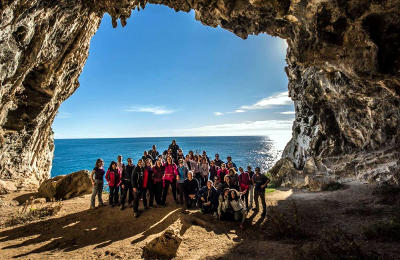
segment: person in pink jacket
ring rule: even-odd
[[[108,183],[109,189],[109,204],[112,208],[113,207],[118,204],[118,192],[121,181],[121,173],[117,167],[117,163],[113,160],[110,165],[106,174],[106,179]]]
[[[174,161],[173,160],[171,156],[167,156],[167,161],[164,166],[163,185],[162,205],[166,206],[166,199],[169,187],[170,185],[172,189],[173,198],[177,204],[176,188],[177,168],[176,164],[172,162]]]

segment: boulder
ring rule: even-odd
[[[168,229],[158,237],[155,238],[145,245],[143,249],[143,257],[153,259],[159,259],[159,258],[163,259],[167,258],[167,259],[175,257],[180,244],[182,240],[172,229]]]
[[[301,171],[298,171],[295,167],[292,161],[288,158],[281,158],[268,172],[272,178],[271,183],[275,186],[292,187],[296,187],[300,188],[304,186],[304,176]]]
[[[0,180],[0,195],[4,195],[9,193],[12,192],[17,191],[17,188],[14,182],[8,181]]]
[[[85,194],[88,194],[92,192],[92,184],[89,176],[90,172],[87,170],[83,170],[65,175],[57,176],[48,180],[44,181],[40,186],[38,192],[38,197],[46,198],[47,201],[54,200],[63,200],[68,199]]]
[[[305,186],[311,191],[322,191],[327,190],[328,186],[338,182],[335,181],[335,180],[323,175],[307,175],[305,178]]]

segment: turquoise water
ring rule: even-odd
[[[105,168],[107,168],[112,160],[117,160],[117,156],[121,153],[126,163],[126,158],[130,157],[137,161],[143,154],[143,150],[150,150],[154,143],[157,147],[158,151],[161,153],[166,150],[171,142],[172,138],[168,137],[159,137],[155,138],[124,138],[92,139],[55,139],[55,150],[51,175],[54,176],[61,175],[84,169],[93,169],[95,162],[97,158],[102,158],[105,163]],[[236,163],[237,167],[242,166],[244,169],[248,164],[254,167],[258,166],[265,170],[271,167],[278,158],[281,153],[275,146],[273,141],[269,138],[265,136],[254,136],[242,137],[179,137],[175,138],[178,144],[185,154],[190,150],[200,153],[205,149],[210,159],[214,158],[215,153],[219,153],[222,160],[225,161],[228,155],[232,156],[232,160]]]

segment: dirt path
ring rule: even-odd
[[[26,224],[0,229],[0,259],[22,258],[37,259],[61,259],[123,258],[138,259],[142,257],[142,249],[144,245],[167,229],[173,229],[183,239],[177,251],[177,259],[203,259],[207,258],[238,259],[294,259],[293,249],[302,242],[287,239],[271,239],[264,234],[263,227],[268,224],[268,219],[261,219],[259,214],[249,213],[244,232],[239,230],[237,223],[220,222],[209,216],[202,216],[196,210],[185,214],[171,202],[168,207],[146,210],[138,219],[134,219],[131,207],[122,211],[118,208],[103,207],[95,210],[88,210],[90,194],[62,202],[62,208],[55,216]],[[323,228],[338,225],[356,234],[362,226],[382,218],[380,214],[367,216],[359,214],[358,210],[367,208],[371,209],[386,210],[383,206],[377,204],[367,185],[352,183],[346,189],[337,191],[312,193],[303,191],[283,190],[267,193],[268,204],[284,212],[289,212],[294,202],[305,221],[301,223],[312,233],[318,234]],[[22,201],[30,196],[26,191],[6,195],[1,198],[0,222],[4,221],[23,207],[15,199]],[[207,226],[189,221],[191,217],[198,218],[200,222],[205,221]],[[390,245],[394,255],[399,253]]]

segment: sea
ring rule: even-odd
[[[112,160],[117,161],[117,156],[122,154],[125,164],[127,158],[132,157],[134,162],[141,158],[145,150],[150,150],[153,144],[157,145],[157,150],[161,153],[167,149],[173,138],[182,150],[185,155],[191,150],[200,155],[205,150],[210,159],[213,159],[215,154],[219,153],[221,160],[226,161],[226,156],[231,156],[233,162],[245,169],[249,165],[254,168],[258,166],[264,171],[267,171],[279,158],[282,152],[268,136],[235,136],[225,137],[220,136],[218,137],[175,137],[121,138],[87,139],[55,139],[55,149],[51,174],[52,177],[69,173],[85,169],[92,170],[98,158],[103,158],[106,170]]]

